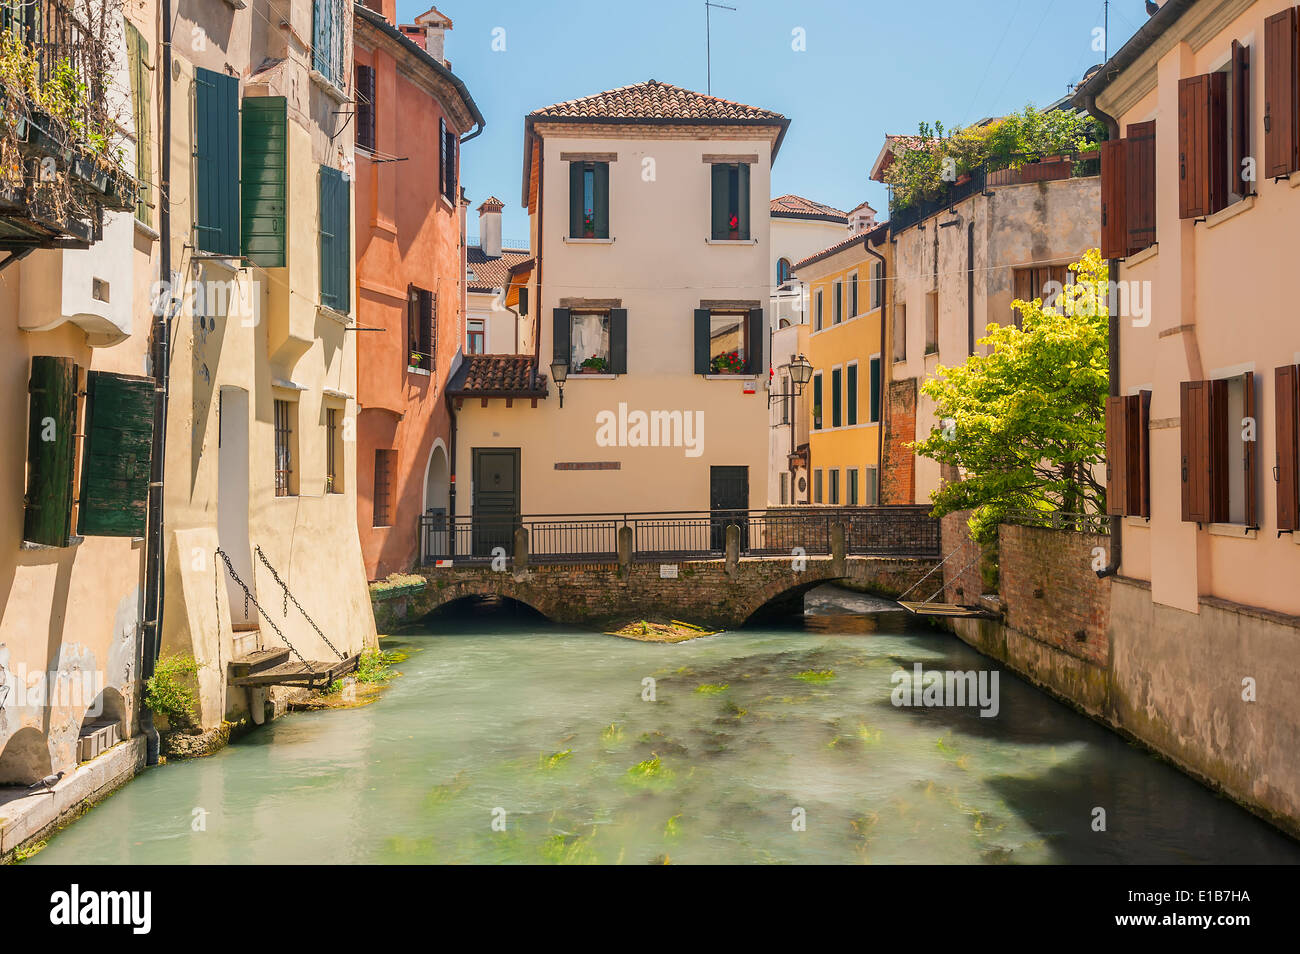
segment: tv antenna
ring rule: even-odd
[[[705,0],[706,14],[706,93],[711,95],[711,28],[710,17],[712,7],[736,12],[736,7],[713,2],[709,0]]]

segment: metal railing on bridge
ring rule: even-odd
[[[621,528],[630,527],[633,562],[652,562],[676,559],[720,559],[725,556],[727,527],[735,524],[740,530],[740,556],[791,556],[799,549],[808,556],[829,555],[834,525],[843,524],[846,554],[882,557],[930,557],[940,553],[940,526],[927,505],[865,507],[814,507],[785,509],[472,516],[423,515],[418,519],[421,562],[426,565],[446,560],[459,564],[490,563],[494,557],[512,557],[516,529],[528,531],[528,561],[538,563],[616,562]]]

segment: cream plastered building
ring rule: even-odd
[[[1103,250],[1128,301],[1148,304],[1145,314],[1123,306],[1112,321],[1112,403],[1108,420],[1109,494],[1113,516],[1111,630],[1114,672],[1128,702],[1118,716],[1172,757],[1266,814],[1286,817],[1293,832],[1300,814],[1300,705],[1293,689],[1300,675],[1295,647],[1300,634],[1300,523],[1297,519],[1297,373],[1300,345],[1290,284],[1300,206],[1300,132],[1294,119],[1300,94],[1296,6],[1279,0],[1170,1],[1075,96],[1111,129],[1103,158]]]
[[[448,387],[455,409],[455,511],[458,515],[577,513],[762,508],[768,498],[767,307],[771,284],[769,169],[789,121],[775,113],[652,81],[534,111],[526,118],[523,196],[531,215],[531,244],[537,258],[528,289],[537,332],[532,354],[467,356]],[[569,365],[562,398],[550,366],[557,360]]]
[[[173,73],[171,142],[173,354],[169,401],[165,490],[166,576],[162,654],[192,655],[199,664],[199,725],[205,732],[218,729],[223,719],[263,720],[267,690],[228,686],[228,663],[258,649],[290,645],[306,661],[330,661],[375,643],[375,633],[356,524],[355,280],[353,266],[353,132],[348,125],[352,92],[352,10],[340,0],[292,0],[270,21],[257,6],[232,11],[222,0],[208,0],[178,12],[176,37],[205,37],[202,43],[176,41]],[[285,599],[285,586],[304,612]]]
[[[0,479],[8,505],[0,516],[0,838],[0,859],[77,801],[95,796],[138,769],[145,755],[138,722],[145,573],[143,508],[148,486],[148,437],[155,403],[148,359],[151,318],[148,302],[158,255],[152,169],[156,169],[157,88],[149,68],[157,54],[157,9],[152,3],[131,3],[123,10],[94,4],[92,16],[106,16],[103,51],[109,66],[103,100],[118,129],[109,139],[124,171],[145,181],[137,201],[87,217],[103,227],[98,235],[57,234],[27,247],[12,226],[20,212],[0,211],[0,359],[4,366],[0,440],[7,464]],[[126,385],[136,436],[145,442],[144,459],[104,438],[115,423],[108,395],[109,383]],[[123,514],[120,497],[105,497],[101,470],[121,466],[132,513]],[[65,773],[55,797],[28,795],[25,786],[52,773]],[[58,481],[37,447],[57,447],[64,454]],[[96,725],[110,726],[102,744],[88,747],[82,739]],[[37,368],[54,361],[67,373],[56,382]],[[56,241],[85,247],[54,248]],[[53,168],[65,175],[61,157]]]

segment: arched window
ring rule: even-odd
[[[784,285],[791,278],[791,264],[787,258],[780,258],[777,263],[776,278],[776,282],[778,286]]]

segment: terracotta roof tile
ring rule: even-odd
[[[533,111],[530,115],[539,119],[552,118],[607,120],[741,120],[782,122],[786,118],[775,112],[700,93],[651,79],[647,82],[635,84],[556,104]]]
[[[489,196],[478,208],[479,212],[484,209],[493,210],[499,210],[505,208],[505,202],[494,196]]]
[[[490,355],[465,355],[461,364],[447,385],[447,394],[458,396],[530,396],[545,397],[547,389],[547,376],[540,374],[533,378],[533,359],[531,355]]]
[[[861,244],[871,237],[879,235],[886,228],[888,223],[879,223],[869,230],[854,233],[843,240],[817,252],[792,266],[792,270],[796,272],[801,268],[820,261],[848,248],[857,243]]]
[[[836,221],[847,224],[847,213],[829,206],[797,195],[788,194],[770,200],[770,213],[775,216],[791,218],[810,218]]]
[[[467,269],[473,273],[473,278],[467,278],[467,288],[471,291],[490,291],[505,285],[512,268],[529,260],[532,256],[528,250],[518,249],[503,249],[501,257],[487,257],[480,246],[467,246],[466,253]]]

